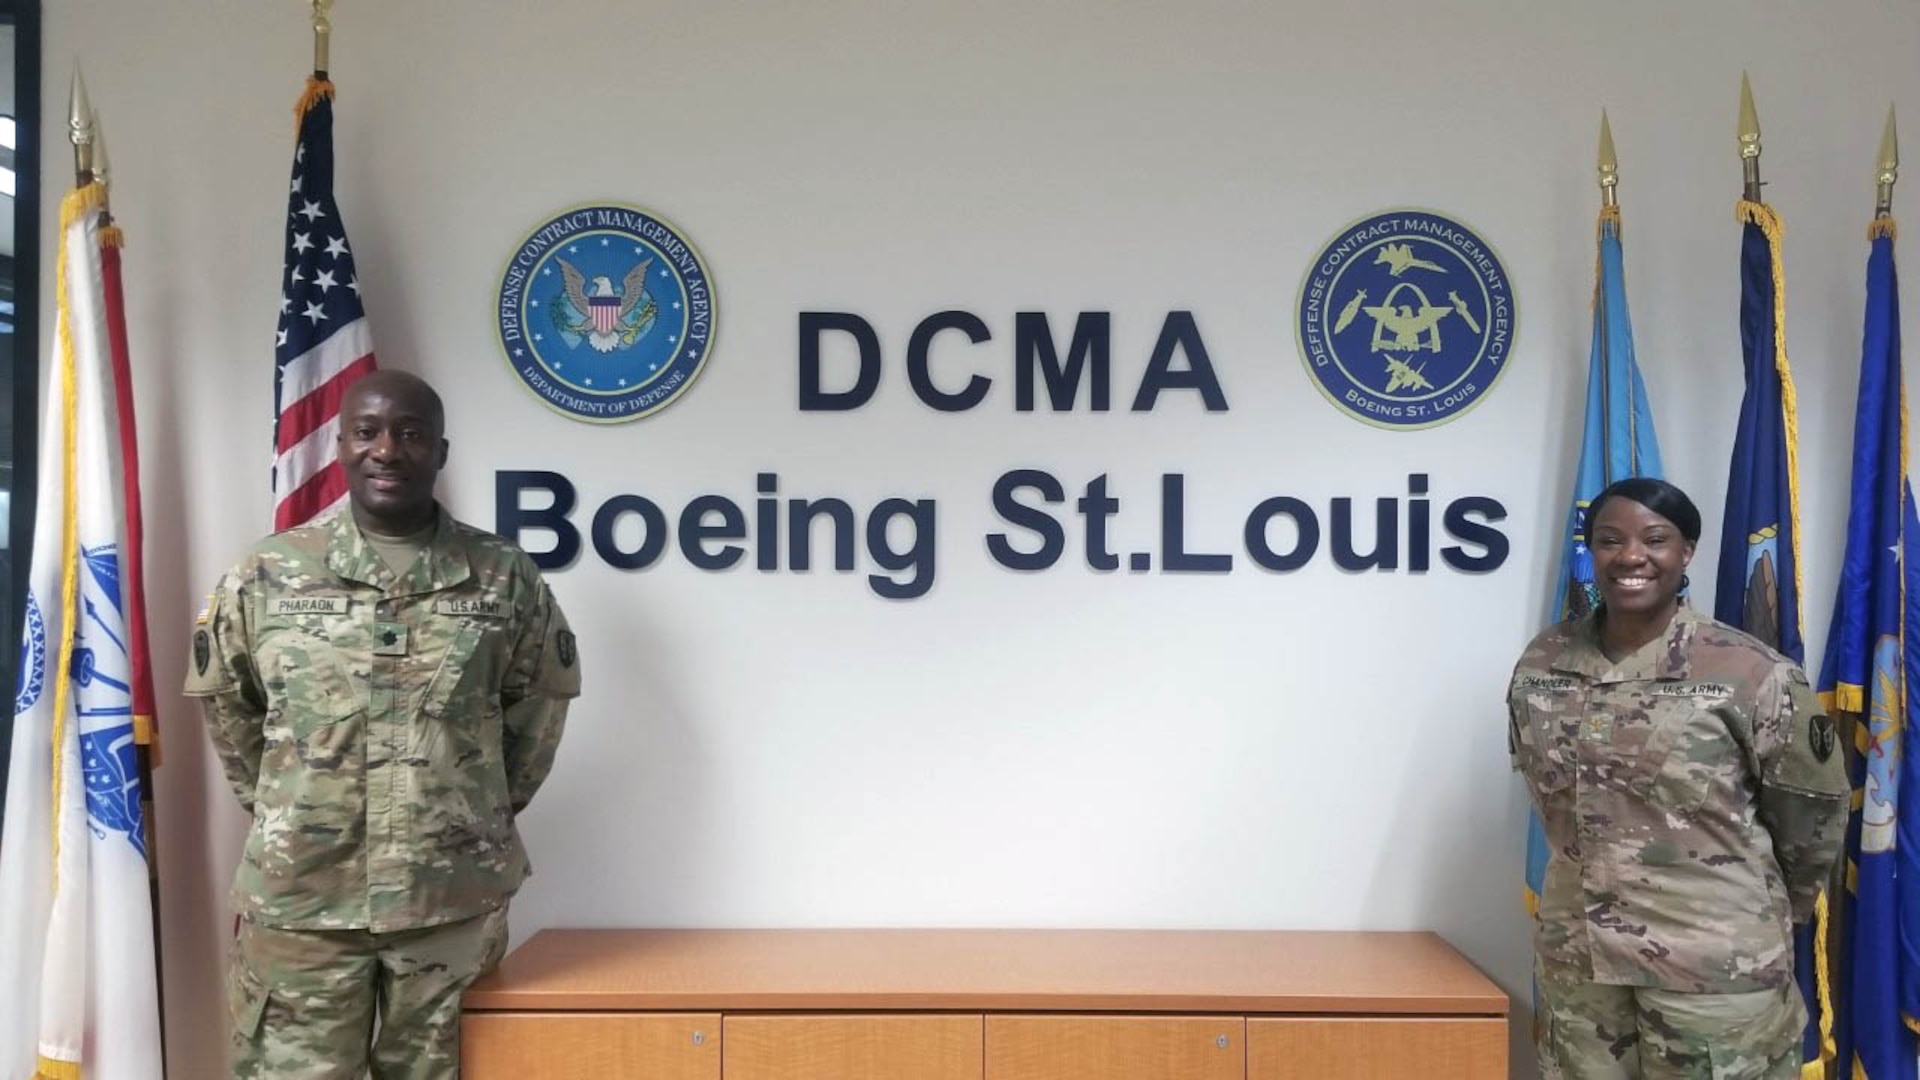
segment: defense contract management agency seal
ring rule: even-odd
[[[712,285],[703,260],[681,234],[649,211],[616,204],[600,204],[564,211],[532,229],[510,258],[500,286],[496,311],[502,348],[515,374],[551,408],[587,422],[616,423],[648,416],[678,399],[697,378],[712,350],[715,307]]]
[[[1490,245],[1466,225],[1427,210],[1387,210],[1345,227],[1315,257],[1301,283],[1297,302],[1298,344],[1309,374],[1328,399],[1353,417],[1376,426],[1404,429],[1426,428],[1453,419],[1485,398],[1506,365],[1516,325],[1515,299],[1507,274]]]

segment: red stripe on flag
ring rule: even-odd
[[[122,460],[126,549],[122,554],[122,569],[126,579],[125,604],[131,677],[132,710],[136,717],[156,717],[144,589],[142,506],[136,417],[131,382],[129,350],[125,319],[120,250],[109,245],[101,250],[105,317],[111,355]]]
[[[375,355],[369,352],[348,364],[326,381],[293,403],[280,414],[277,436],[277,452],[285,453],[335,417],[348,386],[360,377],[376,369]]]
[[[322,470],[311,477],[275,506],[275,528],[282,530],[304,523],[331,505],[346,491],[346,482],[342,471],[337,462],[329,462]]]

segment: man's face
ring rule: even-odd
[[[434,482],[447,457],[447,446],[427,396],[412,386],[384,382],[376,376],[351,388],[342,403],[336,455],[345,476],[352,504],[360,520],[395,535],[422,529],[432,520]]]

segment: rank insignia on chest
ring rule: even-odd
[[[408,627],[404,623],[378,622],[375,628],[372,651],[373,655],[388,656],[405,656],[408,652]]]

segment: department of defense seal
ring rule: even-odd
[[[1506,272],[1490,245],[1465,225],[1427,210],[1388,210],[1347,226],[1319,251],[1302,279],[1296,309],[1300,353],[1314,382],[1335,406],[1368,424],[1399,429],[1425,428],[1451,420],[1483,399],[1506,366],[1516,326],[1515,298]]]
[[[551,408],[589,422],[614,423],[648,416],[678,399],[699,375],[712,349],[715,312],[714,290],[703,260],[679,232],[648,211],[613,203],[567,210],[538,225],[517,247],[501,280],[496,311],[501,344],[514,373]]]

